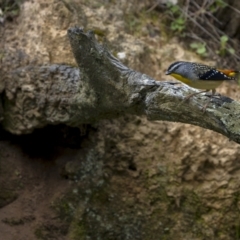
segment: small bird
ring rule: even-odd
[[[185,100],[187,100],[192,97],[198,94],[205,92],[212,91],[211,97],[205,106],[204,105],[203,111],[205,111],[213,96],[215,95],[216,91],[215,89],[225,80],[236,80],[235,76],[240,72],[235,70],[229,69],[217,69],[213,67],[198,63],[192,62],[178,61],[171,64],[166,72],[166,75],[170,75],[177,79],[185,84],[189,85],[191,87],[198,89],[206,89],[204,90],[187,96]]]

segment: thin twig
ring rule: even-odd
[[[184,11],[183,9],[179,7],[180,11],[181,10],[183,14],[187,15],[188,18],[197,26],[204,32],[209,36],[217,43],[218,43],[220,42],[216,40],[215,37],[216,36],[214,36],[203,27],[197,22],[196,21],[195,19],[194,19],[189,15],[185,12]]]

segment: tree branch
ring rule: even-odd
[[[107,48],[97,43],[91,31],[84,33],[82,29],[76,27],[68,30],[68,35],[73,52],[79,68],[62,65],[40,66],[42,67],[29,66],[15,70],[8,77],[5,88],[5,93],[3,101],[4,117],[2,124],[5,129],[16,134],[28,133],[35,129],[46,125],[63,123],[72,126],[78,126],[85,123],[92,123],[101,119],[118,117],[124,114],[146,115],[149,120],[161,120],[188,123],[218,132],[228,137],[235,142],[240,143],[240,125],[239,121],[240,111],[240,104],[227,97],[214,98],[204,114],[201,109],[208,97],[200,95],[192,98],[187,102],[182,101],[185,96],[193,92],[189,87],[175,84],[174,82],[164,82],[156,81],[150,77],[130,69],[125,66],[109,52]]]

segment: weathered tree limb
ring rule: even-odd
[[[240,104],[227,97],[214,98],[204,114],[201,109],[207,97],[201,96],[191,98],[188,102],[182,102],[183,98],[192,90],[186,86],[176,85],[171,82],[164,82],[156,81],[148,76],[135,71],[126,67],[107,50],[107,48],[97,43],[92,32],[84,33],[82,29],[76,27],[68,30],[69,39],[79,68],[63,65],[41,66],[29,66],[12,71],[7,80],[3,100],[4,117],[2,124],[5,129],[16,134],[28,133],[37,128],[50,124],[58,124],[63,123],[73,127],[86,123],[91,123],[106,118],[114,118],[125,114],[146,115],[149,120],[163,120],[187,123],[203,127],[220,133],[228,137],[235,142],[240,143]]]

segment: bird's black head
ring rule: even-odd
[[[181,61],[177,61],[175,62],[170,65],[165,73],[167,75],[169,75],[173,73],[177,73],[177,70],[186,62]]]

